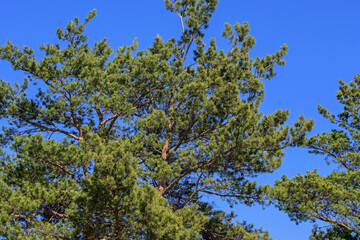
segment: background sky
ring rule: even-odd
[[[225,22],[233,23],[246,21],[250,23],[251,35],[255,37],[257,43],[251,53],[253,57],[274,53],[285,42],[289,47],[286,65],[276,69],[277,75],[274,79],[265,82],[266,98],[260,110],[269,114],[277,109],[289,109],[291,114],[289,124],[293,123],[302,112],[306,118],[313,118],[316,124],[312,134],[331,130],[332,126],[317,113],[317,105],[321,104],[334,113],[339,113],[341,107],[335,99],[339,77],[346,82],[351,81],[354,75],[360,73],[360,1],[352,0],[343,1],[329,0],[250,0],[220,0],[217,10],[211,20],[209,29],[205,32],[208,38],[215,37],[220,48],[227,48],[226,42],[220,37]],[[8,40],[21,47],[27,45],[36,50],[41,43],[57,43],[56,28],[62,27],[76,16],[83,20],[89,11],[96,8],[98,16],[87,25],[87,32],[90,42],[99,41],[106,37],[114,49],[124,45],[130,45],[133,39],[137,36],[140,50],[146,48],[151,44],[153,38],[158,34],[166,40],[181,33],[181,27],[177,16],[166,11],[162,0],[107,0],[102,1],[88,0],[66,0],[58,1],[36,0],[31,1],[15,0],[11,1],[1,1],[0,28],[0,45],[4,45]],[[243,220],[269,231],[274,239],[285,240],[289,239],[296,240],[308,239],[313,224],[307,223],[298,226],[291,222],[286,214],[273,208],[235,206],[232,210],[237,214],[239,220]],[[258,182],[262,184],[271,184],[283,175],[292,177],[299,173],[303,174],[316,168],[322,174],[327,174],[332,170],[332,166],[327,166],[322,158],[308,154],[306,150],[294,149],[287,149],[282,165],[275,173],[259,177]],[[0,62],[0,78],[13,82],[21,82],[24,77],[21,73],[12,71],[9,63]],[[216,208],[228,208],[226,204],[213,198]]]

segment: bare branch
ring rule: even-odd
[[[46,131],[55,132],[59,132],[64,134],[77,140],[82,140],[83,138],[84,137],[79,137],[73,134],[63,130],[56,127],[53,128],[47,127],[41,124],[33,122],[28,119],[27,119],[20,115],[18,115],[19,118],[28,123],[38,128],[42,129]]]
[[[197,193],[203,189],[200,189],[198,188],[200,180],[201,179],[204,172],[202,172],[198,178],[198,179],[196,183],[196,188],[195,190],[185,202],[177,207],[173,210],[174,212],[184,207],[188,202],[192,200]]]

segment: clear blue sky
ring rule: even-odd
[[[349,82],[355,74],[360,73],[360,1],[354,0],[343,1],[333,0],[271,0],[220,0],[218,8],[211,21],[210,26],[206,33],[209,37],[216,37],[221,48],[226,48],[225,41],[221,40],[221,33],[225,22],[233,23],[246,21],[250,22],[251,34],[258,40],[251,56],[261,56],[276,51],[285,42],[289,47],[286,66],[276,69],[277,75],[273,80],[266,82],[266,97],[261,109],[268,114],[276,109],[290,109],[290,124],[303,112],[306,118],[315,118],[316,125],[312,134],[330,130],[332,126],[317,113],[316,105],[321,104],[336,113],[341,109],[335,97],[338,86],[338,79],[342,78],[345,82]],[[79,0],[46,1],[42,0],[30,1],[18,0],[16,1],[2,1],[0,20],[0,44],[4,45],[7,39],[20,46],[27,45],[36,49],[41,43],[56,42],[56,28],[63,26],[76,15],[83,19],[91,9],[97,8],[98,15],[88,26],[87,30],[91,43],[108,37],[111,47],[115,48],[130,43],[137,36],[140,49],[147,48],[158,33],[165,39],[180,35],[180,26],[177,16],[166,11],[162,0],[109,0],[105,1]],[[275,239],[285,240],[289,239],[296,240],[308,239],[311,232],[311,224],[304,224],[297,226],[283,213],[271,207],[264,210],[260,207],[247,208],[237,205],[234,209],[240,220],[244,220],[270,231],[271,236]],[[304,150],[288,149],[282,165],[274,174],[260,177],[258,182],[271,184],[284,173],[289,177],[317,168],[323,175],[332,169],[321,158],[310,155]],[[23,75],[13,72],[8,63],[0,62],[0,78],[13,82],[22,81]],[[221,209],[227,205],[216,200],[214,204]]]

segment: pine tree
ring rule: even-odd
[[[9,122],[0,133],[2,145],[0,187],[0,235],[8,239],[256,239],[269,239],[268,234],[245,223],[233,224],[233,216],[215,210],[201,198],[205,195],[217,195],[232,204],[242,203],[249,205],[263,202],[266,186],[257,186],[252,178],[259,174],[272,172],[280,166],[284,148],[302,142],[306,131],[311,130],[312,122],[300,117],[293,128],[285,125],[289,112],[280,110],[266,116],[258,110],[264,96],[263,80],[274,78],[274,67],[284,64],[285,45],[276,53],[264,57],[250,58],[249,52],[256,42],[250,35],[248,23],[225,24],[223,35],[230,43],[229,50],[219,50],[213,38],[207,46],[203,40],[204,32],[217,5],[217,0],[165,0],[166,8],[178,16],[182,27],[181,38],[164,41],[160,36],[155,37],[153,44],[147,50],[138,50],[136,40],[129,46],[119,47],[114,55],[107,39],[97,42],[91,48],[84,32],[85,26],[97,14],[93,10],[83,22],[76,18],[58,31],[59,44],[44,44],[39,47],[45,56],[39,60],[32,49],[26,46],[21,49],[10,42],[0,48],[0,58],[11,63],[14,69],[26,73],[25,81],[12,84],[1,79],[0,86],[1,117]],[[35,88],[39,88],[36,94],[31,94]]]
[[[337,94],[337,99],[343,106],[342,112],[336,116],[320,105],[318,107],[319,112],[327,119],[337,126],[330,132],[325,132],[312,137],[305,142],[304,147],[308,148],[310,153],[323,155],[328,164],[334,164],[338,166],[332,173],[326,176],[319,175],[316,170],[309,172],[305,175],[299,175],[290,180],[284,176],[282,180],[278,180],[272,190],[277,206],[288,213],[291,219],[297,222],[320,220],[327,222],[330,225],[325,231],[317,227],[314,228],[312,239],[360,239],[360,177],[359,173],[360,161],[360,151],[359,147],[360,133],[359,125],[360,121],[359,111],[360,105],[360,75],[356,75],[354,80],[347,84],[340,80],[340,88]]]

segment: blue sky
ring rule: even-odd
[[[345,82],[349,82],[355,74],[360,73],[360,13],[360,1],[352,0],[345,1],[327,0],[312,1],[308,0],[271,0],[221,0],[206,32],[208,37],[216,37],[220,48],[227,48],[226,41],[221,40],[221,33],[225,22],[233,23],[246,21],[250,23],[251,35],[255,37],[257,44],[251,53],[253,57],[275,52],[285,42],[289,47],[286,65],[276,69],[277,75],[273,80],[265,82],[266,98],[261,108],[263,112],[270,113],[277,109],[289,109],[291,114],[289,125],[302,113],[308,118],[313,118],[316,124],[312,134],[330,130],[332,126],[317,113],[316,104],[321,104],[334,113],[340,112],[341,107],[335,98],[338,87],[338,79],[342,78]],[[129,43],[137,36],[140,49],[147,48],[157,34],[167,39],[173,36],[179,36],[181,29],[177,16],[166,11],[162,0],[109,0],[105,1],[83,0],[69,1],[71,0],[53,1],[38,0],[32,1],[18,0],[16,1],[2,1],[1,5],[2,13],[0,17],[0,45],[5,44],[7,39],[22,47],[27,45],[35,49],[42,43],[56,43],[56,27],[62,27],[76,15],[84,19],[89,11],[96,8],[98,15],[87,27],[90,42],[98,41],[106,37],[114,49]],[[273,239],[288,240],[307,239],[311,232],[311,224],[304,224],[297,226],[283,213],[271,207],[264,210],[260,207],[249,207],[236,206],[234,210],[241,220],[245,220],[269,231]],[[324,175],[333,169],[326,165],[323,159],[309,154],[305,150],[287,149],[282,166],[273,174],[259,177],[259,183],[271,184],[285,173],[289,178],[315,168]],[[0,78],[14,82],[22,80],[23,75],[12,71],[8,63],[0,62]],[[227,205],[214,199],[216,207],[223,208]]]

